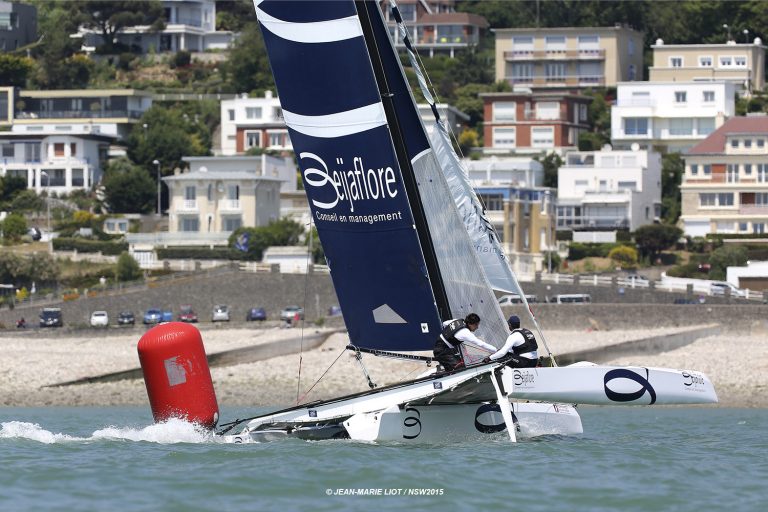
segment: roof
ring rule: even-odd
[[[764,134],[768,135],[768,116],[739,116],[730,119],[714,132],[701,142],[689,150],[687,154],[691,155],[704,154],[720,154],[725,153],[726,142],[728,135],[737,134]]]
[[[162,181],[181,181],[204,180],[206,181],[215,180],[227,181],[242,180],[282,182],[280,179],[266,176],[259,175],[253,170],[217,171],[197,171],[186,172],[176,175],[164,177]]]

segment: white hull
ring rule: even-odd
[[[426,443],[457,442],[491,438],[508,439],[507,429],[498,405],[493,403],[473,404],[401,407],[395,406],[381,412],[358,414],[348,419],[343,424],[351,439],[365,441],[415,443]],[[517,440],[528,439],[544,435],[574,435],[583,433],[580,417],[573,406],[562,404],[534,403],[511,403]]]

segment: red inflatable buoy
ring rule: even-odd
[[[159,422],[174,417],[197,423],[212,429],[218,421],[218,407],[208,364],[200,333],[196,328],[188,324],[179,322],[171,322],[156,326],[145,333],[139,341],[137,348],[152,411],[155,421]]]

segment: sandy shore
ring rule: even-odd
[[[134,330],[127,333],[89,331],[82,334],[17,333],[0,337],[0,406],[104,405],[148,405],[146,390],[142,379],[117,382],[56,387],[45,387],[59,383],[108,373],[133,369],[139,366],[136,346],[142,331]],[[211,369],[220,406],[292,405],[299,399],[310,401],[368,389],[362,371],[351,353],[344,350],[347,340],[346,335],[334,334],[318,349],[258,362]],[[693,369],[706,373],[713,382],[720,398],[720,405],[730,407],[768,407],[768,335],[764,333],[712,335],[673,351],[612,360],[607,364],[652,366]],[[666,328],[637,331],[549,331],[545,333],[548,345],[556,354],[600,347],[616,343],[676,332],[681,329]],[[201,333],[208,354],[300,336],[300,329],[228,329],[203,327]],[[414,377],[426,369],[425,364],[365,356],[364,363],[375,384],[382,385]],[[313,329],[304,331],[305,336],[320,331]]]

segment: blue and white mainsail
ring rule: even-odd
[[[396,350],[430,350],[440,330],[440,321],[474,312],[481,315],[481,337],[496,345],[502,344],[506,334],[504,319],[466,232],[420,118],[379,9],[377,2],[333,1],[329,2],[254,0],[288,128],[302,174],[312,214],[319,233],[352,343],[360,346]]]

